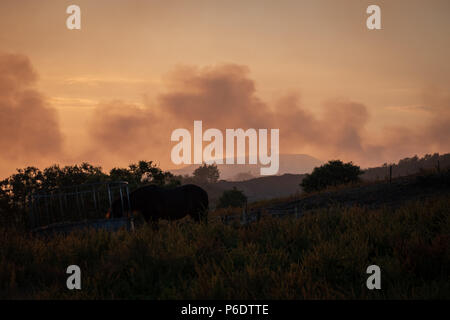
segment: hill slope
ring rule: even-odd
[[[391,207],[396,208],[409,201],[422,201],[432,196],[446,196],[450,198],[450,170],[442,173],[432,173],[395,178],[391,183],[385,181],[373,182],[355,186],[341,187],[337,189],[304,196],[300,200],[291,201],[275,205],[266,209],[285,210],[294,211],[296,206],[299,210],[304,211],[321,208],[325,208],[337,205],[348,207],[354,206],[365,207],[373,209],[384,207]]]
[[[310,173],[316,166],[320,166],[322,162],[315,158],[308,155],[300,154],[280,154],[280,157],[279,175],[287,174],[299,174]],[[218,166],[220,173],[220,178],[224,180],[237,180],[239,174],[249,174],[254,177],[260,177],[260,171],[261,165],[237,164],[229,165],[223,164]],[[198,165],[190,165],[180,169],[170,170],[174,175],[192,175],[193,171],[200,166]]]
[[[301,189],[299,185],[304,176],[305,175],[291,174],[285,174],[280,176],[271,176],[256,178],[245,181],[226,181],[222,180],[215,184],[205,186],[204,188],[207,190],[211,203],[215,203],[217,200],[225,190],[229,190],[235,187],[239,190],[243,191],[248,198],[248,202],[252,202],[267,199],[285,197],[301,192]]]

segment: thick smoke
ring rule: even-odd
[[[423,131],[425,135],[424,139],[430,143],[435,149],[448,151],[450,148],[450,93],[433,88],[427,90],[423,95],[423,102],[428,107],[427,109],[431,116],[431,120]]]
[[[8,170],[10,171],[21,164],[35,164],[41,160],[53,158],[61,152],[62,146],[62,138],[56,113],[48,104],[47,99],[33,87],[37,80],[37,76],[27,57],[20,55],[0,53],[0,162],[3,174]]]
[[[258,98],[254,82],[249,76],[248,67],[236,65],[222,65],[208,68],[180,67],[171,73],[167,80],[165,93],[160,94],[153,104],[146,103],[142,108],[116,101],[99,105],[91,131],[97,149],[118,159],[121,152],[128,159],[141,157],[159,159],[163,163],[167,163],[173,144],[170,140],[171,131],[178,128],[192,129],[193,120],[202,120],[204,128],[217,128],[223,130],[227,128],[280,128],[280,153],[308,153],[324,160],[336,158],[356,162],[364,166],[375,165],[415,154],[438,151],[449,151],[449,99],[430,94],[424,98],[430,106],[431,122],[425,123],[422,128],[387,127],[378,133],[368,132],[367,128],[371,118],[367,107],[363,104],[343,99],[330,100],[324,103],[320,112],[313,113],[303,106],[298,96],[292,95],[283,98],[272,108]]]
[[[253,81],[247,77],[248,71],[245,67],[233,65],[226,65],[221,67],[200,69],[192,68],[179,68],[170,75],[167,86],[167,92],[158,96],[157,100],[155,105],[147,104],[141,108],[121,102],[115,101],[100,104],[97,108],[90,130],[97,151],[111,155],[118,160],[118,153],[126,153],[125,157],[134,161],[140,158],[157,159],[164,163],[170,164],[170,151],[173,145],[170,139],[172,131],[178,128],[185,128],[192,129],[194,120],[202,120],[205,128],[218,128],[223,130],[227,128],[267,128],[271,114],[267,106],[257,98]]]
[[[363,104],[343,99],[330,100],[323,104],[320,112],[313,112],[302,104],[300,97],[293,94],[284,97],[271,107],[258,97],[256,87],[247,67],[236,65],[221,65],[207,68],[179,67],[167,77],[164,91],[152,102],[144,101],[142,105],[135,105],[116,100],[100,103],[95,109],[92,120],[88,128],[90,139],[86,153],[76,155],[63,152],[63,140],[55,110],[50,107],[45,97],[34,88],[37,80],[37,75],[26,56],[0,53],[0,166],[2,175],[10,174],[16,167],[55,163],[66,160],[95,162],[109,167],[123,165],[140,159],[159,160],[164,167],[170,165],[170,151],[174,144],[170,140],[171,132],[178,128],[192,129],[193,120],[202,120],[204,128],[217,128],[223,130],[227,128],[280,128],[280,153],[307,153],[323,160],[340,158],[347,161],[351,160],[365,166],[374,165],[408,156],[433,152],[448,152],[450,148],[450,95],[444,90],[428,89],[422,95],[423,112],[427,114],[422,124],[415,128],[400,126],[386,127],[379,132],[367,132],[371,117],[367,107]]]

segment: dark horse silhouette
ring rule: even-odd
[[[120,198],[115,200],[108,212],[107,217],[122,217],[128,215],[133,215],[137,213],[141,214],[147,222],[155,223],[161,219],[170,220],[175,220],[180,219],[188,215],[197,222],[207,220],[208,206],[208,195],[205,190],[195,185],[185,185],[171,189],[167,189],[153,185],[145,186],[137,189],[129,194],[130,202],[130,206],[128,206],[128,202],[125,196],[122,202]]]

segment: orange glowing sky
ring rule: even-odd
[[[86,161],[108,168],[125,165],[141,159],[160,161],[162,168],[174,168],[169,159],[171,146],[170,131],[180,127],[191,129],[193,120],[204,120],[205,127],[280,127],[281,153],[306,153],[323,160],[338,158],[354,161],[363,166],[377,165],[416,154],[450,151],[450,4],[448,0],[346,1],[324,0],[244,0],[194,0],[190,1],[92,0],[65,1],[61,0],[1,0],[0,5],[0,117],[0,146],[4,151],[0,156],[0,178],[10,174],[17,168],[28,165],[45,166],[53,163],[70,164]],[[71,31],[66,28],[66,7],[72,4],[80,5],[82,13],[82,31]],[[382,30],[370,31],[366,28],[366,7],[375,3],[382,8]]]

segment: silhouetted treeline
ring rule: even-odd
[[[103,172],[101,167],[97,167],[88,163],[84,163],[77,165],[61,167],[57,164],[41,170],[35,167],[29,167],[22,169],[17,169],[17,172],[0,182],[0,223],[3,225],[22,227],[26,226],[27,222],[29,207],[30,195],[36,193],[48,193],[62,188],[86,184],[102,182],[127,181],[131,191],[139,187],[150,183],[162,186],[175,186],[181,183],[180,177],[176,177],[172,173],[163,171],[151,161],[139,161],[138,163],[129,165],[127,168],[114,168],[108,173]]]
[[[206,187],[209,193],[214,189],[220,176],[219,171],[215,165],[204,165],[193,172],[193,176],[175,176],[171,173],[162,170],[151,161],[139,161],[138,163],[132,164],[125,168],[115,168],[106,173],[100,168],[85,162],[79,165],[61,167],[57,164],[41,170],[35,167],[20,169],[9,177],[0,182],[0,225],[26,226],[28,216],[30,195],[34,193],[49,193],[61,188],[99,182],[128,181],[130,192],[141,186],[151,183],[169,187],[187,183],[193,183]],[[389,178],[390,169],[392,165],[392,178],[419,173],[424,170],[444,170],[450,167],[450,154],[440,155],[436,153],[432,155],[425,155],[422,159],[416,156],[400,160],[397,164],[390,164],[386,163],[380,167],[366,169],[360,177],[365,180],[383,180]]]
[[[390,171],[390,166],[392,166],[392,178],[410,175],[418,173],[424,170],[440,170],[450,168],[450,154],[439,155],[438,152],[432,155],[428,154],[421,158],[420,159],[417,155],[410,158],[405,158],[396,163],[390,164],[386,163],[380,167],[365,169],[361,179],[368,180],[380,180],[389,179]]]

